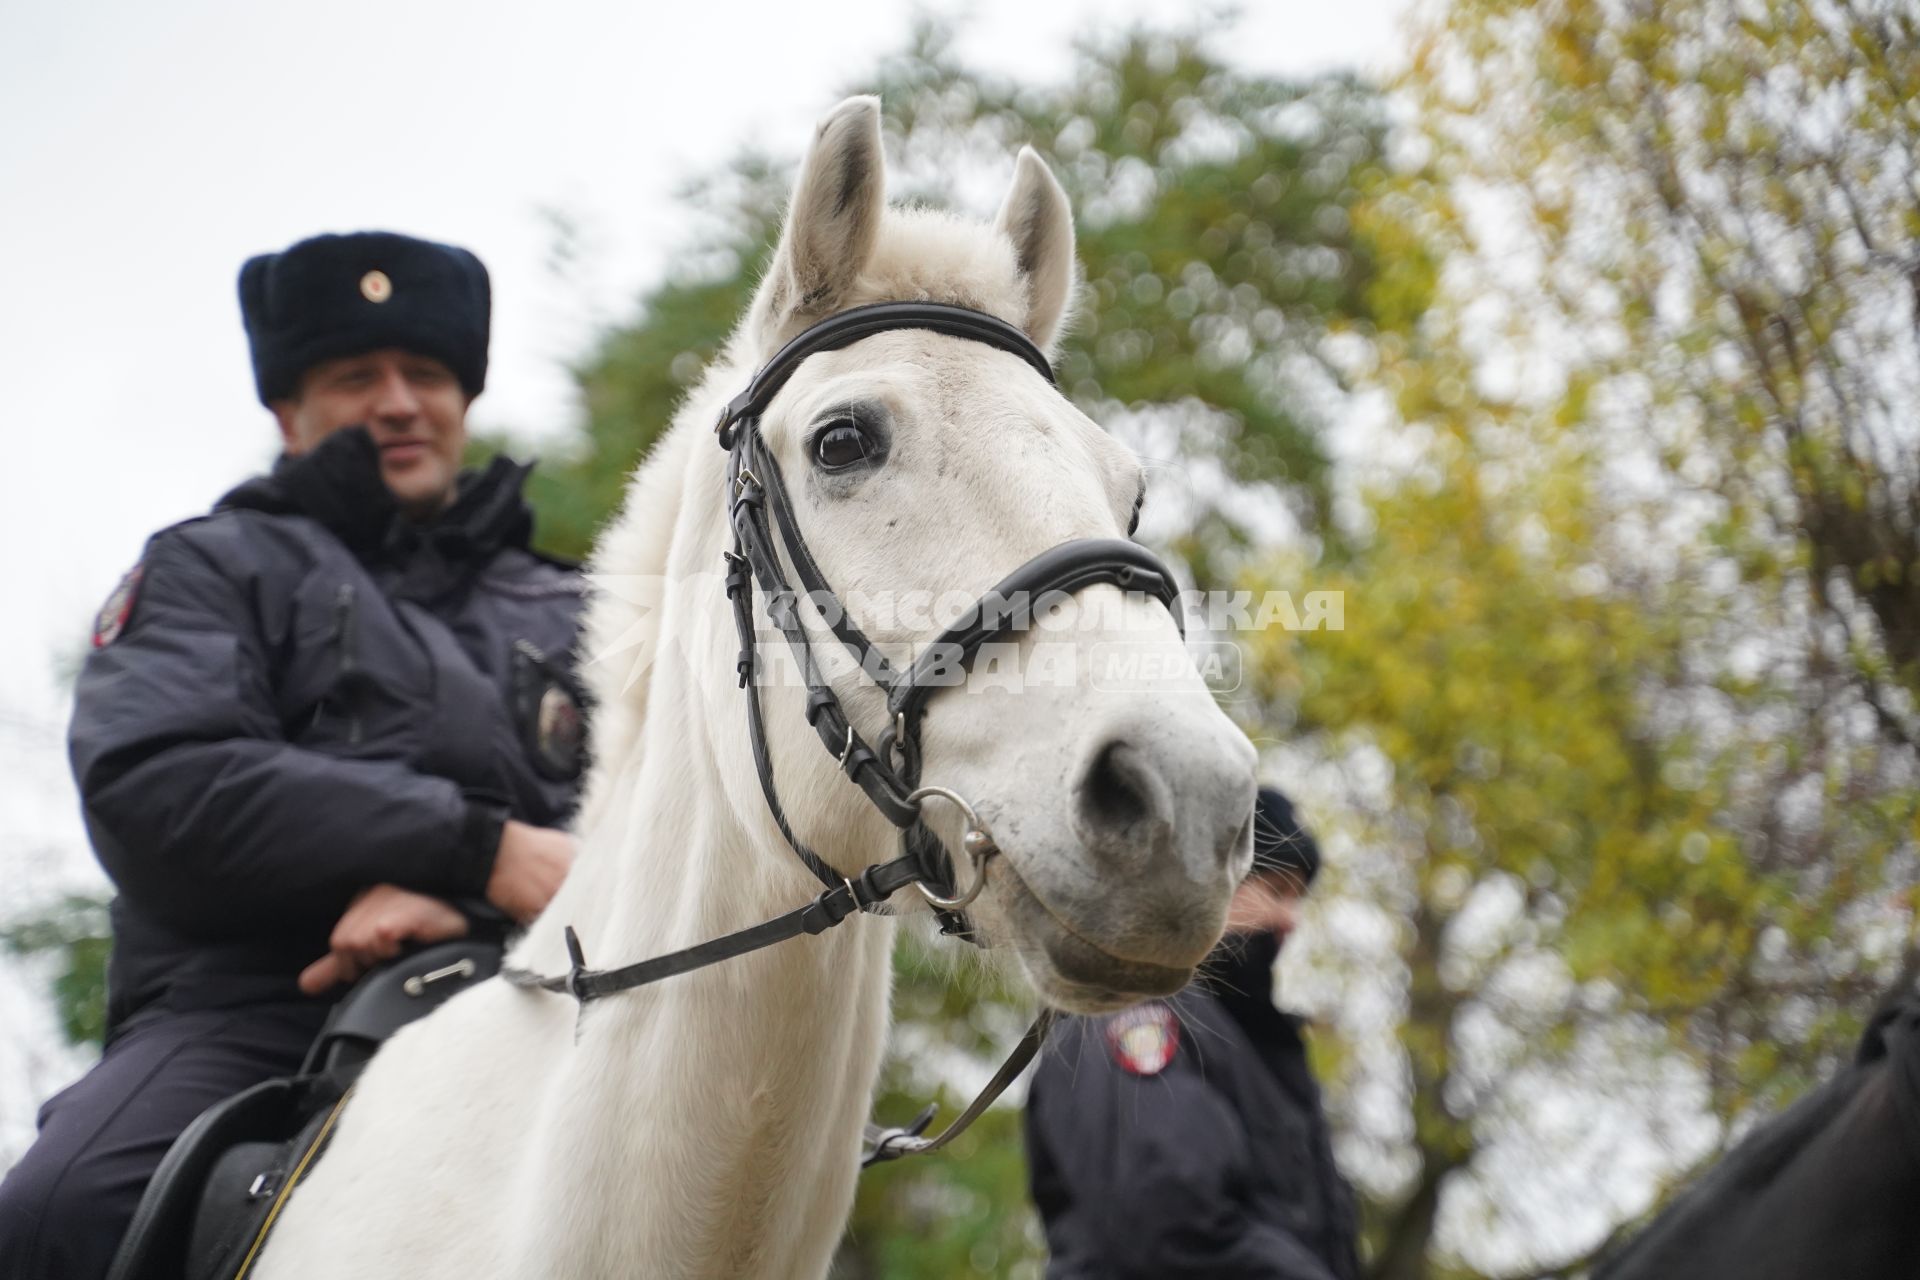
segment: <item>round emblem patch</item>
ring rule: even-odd
[[[97,649],[109,645],[122,634],[131,615],[143,573],[143,566],[138,565],[123,576],[96,615],[92,644]]]
[[[579,773],[585,740],[585,726],[580,707],[568,690],[556,683],[545,688],[538,703],[536,725],[536,751],[553,775],[564,778],[574,777]]]
[[[571,781],[583,772],[587,747],[588,728],[582,693],[568,673],[547,660],[536,646],[525,640],[516,641],[512,656],[513,705],[526,751],[536,772],[553,781]]]
[[[1105,1032],[1109,1047],[1116,1061],[1130,1073],[1140,1076],[1153,1076],[1163,1070],[1174,1058],[1179,1042],[1178,1019],[1165,1003],[1154,1001],[1109,1016]]]
[[[369,301],[377,304],[386,302],[393,294],[393,286],[389,277],[383,272],[376,269],[368,272],[361,278],[359,286],[361,294]]]

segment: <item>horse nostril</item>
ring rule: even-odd
[[[1077,794],[1079,827],[1090,845],[1117,855],[1149,844],[1170,825],[1172,814],[1169,788],[1149,757],[1124,740],[1115,740],[1098,749],[1083,776]]]
[[[1097,756],[1083,786],[1083,804],[1099,813],[1103,821],[1116,825],[1130,825],[1146,816],[1147,802],[1138,783],[1138,768],[1128,744],[1116,742],[1107,746]]]

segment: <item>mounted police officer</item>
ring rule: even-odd
[[[490,315],[489,276],[471,252],[396,234],[367,233],[313,238],[245,263],[238,284],[259,396],[276,418],[285,450],[270,474],[239,485],[208,515],[159,532],[102,610],[77,692],[69,746],[92,844],[117,889],[105,1053],[91,1072],[42,1108],[38,1141],[0,1185],[0,1276],[89,1280],[104,1273],[147,1180],[177,1134],[206,1107],[263,1080],[294,1072],[343,985],[410,943],[464,936],[474,919],[526,921],[547,904],[572,861],[572,840],[561,830],[575,802],[585,730],[570,670],[582,597],[580,574],[530,551],[531,514],[520,492],[529,469],[502,458],[463,474],[467,408],[484,387]]]
[[[1102,1018],[1076,1019],[1062,1025],[1044,1052],[1032,1083],[1026,1121],[1032,1193],[1044,1220],[1051,1253],[1050,1280],[1151,1280],[1259,1278],[1263,1280],[1357,1280],[1354,1201],[1334,1162],[1318,1089],[1309,1071],[1298,1018],[1275,1009],[1271,989],[1273,965],[1294,921],[1299,898],[1318,870],[1319,852],[1281,792],[1263,787],[1256,808],[1255,865],[1232,899],[1226,935],[1193,984],[1169,1000],[1153,1001]]]

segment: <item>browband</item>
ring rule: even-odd
[[[723,449],[732,447],[734,425],[744,418],[758,418],[801,363],[811,355],[842,348],[879,333],[911,328],[981,342],[1018,356],[1053,384],[1056,378],[1046,357],[1023,331],[997,317],[968,308],[928,302],[887,302],[852,308],[812,325],[781,347],[755,375],[745,390],[727,402],[715,427]]]

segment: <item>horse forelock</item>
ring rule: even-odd
[[[992,224],[943,210],[908,206],[887,209],[872,255],[847,294],[831,311],[799,310],[772,334],[757,336],[752,321],[743,324],[716,368],[735,365],[749,373],[770,358],[780,345],[833,312],[881,302],[934,302],[980,310],[1019,327],[1030,311],[1029,282],[1020,269],[1017,251],[1009,238]]]

